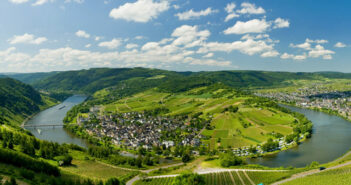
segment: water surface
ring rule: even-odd
[[[52,124],[56,125],[60,124],[63,125],[63,120],[69,110],[74,106],[84,101],[87,97],[79,95],[75,95],[70,97],[60,104],[45,110],[41,112],[28,121],[25,125],[45,125]],[[45,140],[52,141],[60,143],[71,143],[76,144],[80,146],[86,147],[87,146],[85,141],[79,138],[74,136],[67,131],[62,127],[54,127],[27,127],[26,129],[30,131],[36,137],[40,139]]]
[[[332,161],[341,156],[349,150],[351,146],[351,122],[348,121],[340,117],[334,115],[330,115],[322,112],[282,105],[290,110],[304,114],[313,124],[313,133],[312,138],[305,141],[297,147],[277,153],[273,155],[248,160],[249,163],[255,164],[259,164],[270,167],[287,166],[301,167],[305,166],[313,161],[317,161],[320,163],[324,163]]]

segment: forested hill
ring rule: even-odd
[[[281,72],[253,71],[225,71],[203,72],[177,72],[157,69],[137,68],[93,68],[95,69],[62,72],[58,72],[38,80],[34,83],[32,83],[35,88],[51,91],[78,91],[84,93],[91,94],[99,90],[109,87],[114,87],[122,89],[126,86],[135,90],[145,89],[154,87],[158,87],[163,90],[168,91],[183,91],[194,87],[212,84],[219,82],[232,87],[237,88],[247,89],[248,87],[253,88],[267,87],[289,85],[289,80],[309,80],[327,78],[342,78],[351,79],[351,74],[347,73],[329,72],[303,73]]]
[[[38,92],[33,88],[31,86],[10,78],[0,78],[0,121],[4,122],[4,119],[12,123],[17,123],[22,120],[27,116],[39,111],[41,106],[45,106],[46,102],[42,98],[39,92]]]
[[[63,90],[68,90],[79,91],[87,93],[92,93],[98,90],[108,87],[114,86],[122,81],[140,78],[149,78],[153,77],[165,80],[178,78],[183,76],[182,74],[175,72],[155,69],[135,68],[117,68],[113,69],[109,68],[95,68],[88,70],[72,71],[62,72],[44,79],[37,83],[32,84],[34,87],[39,89],[60,91]]]
[[[8,73],[0,74],[0,78],[8,77],[11,78],[18,80],[24,83],[31,84],[32,84],[41,80],[48,77],[58,73],[60,72],[40,72],[38,73]]]

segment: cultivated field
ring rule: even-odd
[[[294,173],[290,171],[282,172],[264,172],[242,171],[233,171],[230,172],[213,173],[202,175],[205,179],[206,185],[255,185],[260,183],[267,184],[289,177]],[[135,185],[143,185],[141,184],[150,185],[171,185],[175,178],[173,177],[169,177],[167,178],[158,178],[148,179],[143,181],[141,180],[136,182]]]
[[[351,166],[347,166],[342,168],[330,170],[316,174],[301,178],[296,179],[283,184],[284,185],[319,185],[323,184],[332,185],[347,185],[351,184]]]

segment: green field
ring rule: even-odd
[[[85,160],[73,160],[72,162],[72,166],[66,167],[62,167],[61,170],[77,175],[82,176],[88,178],[99,180],[106,180],[113,177],[119,177],[134,172],[130,170],[119,169],[121,168],[111,166],[93,161]]]
[[[282,172],[276,171],[278,172],[253,172],[235,171],[231,171],[233,172],[228,172],[214,173],[202,175],[204,177],[206,185],[253,185],[261,183],[265,184],[269,184],[277,181],[291,176],[294,172],[290,171]],[[154,179],[141,180],[137,181],[134,185],[143,185],[141,184],[150,185],[171,185],[175,178],[152,178]]]
[[[282,184],[285,185],[319,185],[323,184],[332,185],[347,185],[351,184],[351,165],[342,168],[326,171],[316,174],[302,178],[296,179],[292,181]]]
[[[211,124],[214,128],[213,130],[203,130],[202,135],[210,137],[209,141],[204,139],[203,143],[208,144],[212,150],[219,147],[224,148],[230,147],[234,148],[259,144],[266,141],[270,137],[269,133],[274,132],[286,135],[292,133],[292,127],[289,126],[295,119],[293,116],[271,108],[261,107],[260,108],[243,104],[250,96],[236,96],[233,91],[228,92],[224,89],[207,90],[208,87],[197,88],[181,93],[168,93],[160,92],[155,89],[150,90],[104,105],[104,112],[129,112],[136,111],[153,110],[157,108],[165,108],[169,110],[165,115],[175,115],[186,114],[190,115],[195,113],[202,112],[202,117],[206,119],[212,119]],[[231,112],[225,112],[224,109],[230,106],[239,106],[239,111],[235,113]],[[104,89],[96,93],[99,95],[107,93]]]

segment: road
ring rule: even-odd
[[[141,172],[145,173],[149,173],[156,170],[161,169],[173,167],[182,165],[185,163],[175,163],[177,164],[172,164],[164,166],[158,168],[145,170],[141,170]],[[133,183],[139,180],[140,180],[140,176],[138,176],[140,175],[136,176],[127,182],[126,185],[133,185]],[[174,175],[173,177],[175,177]]]

